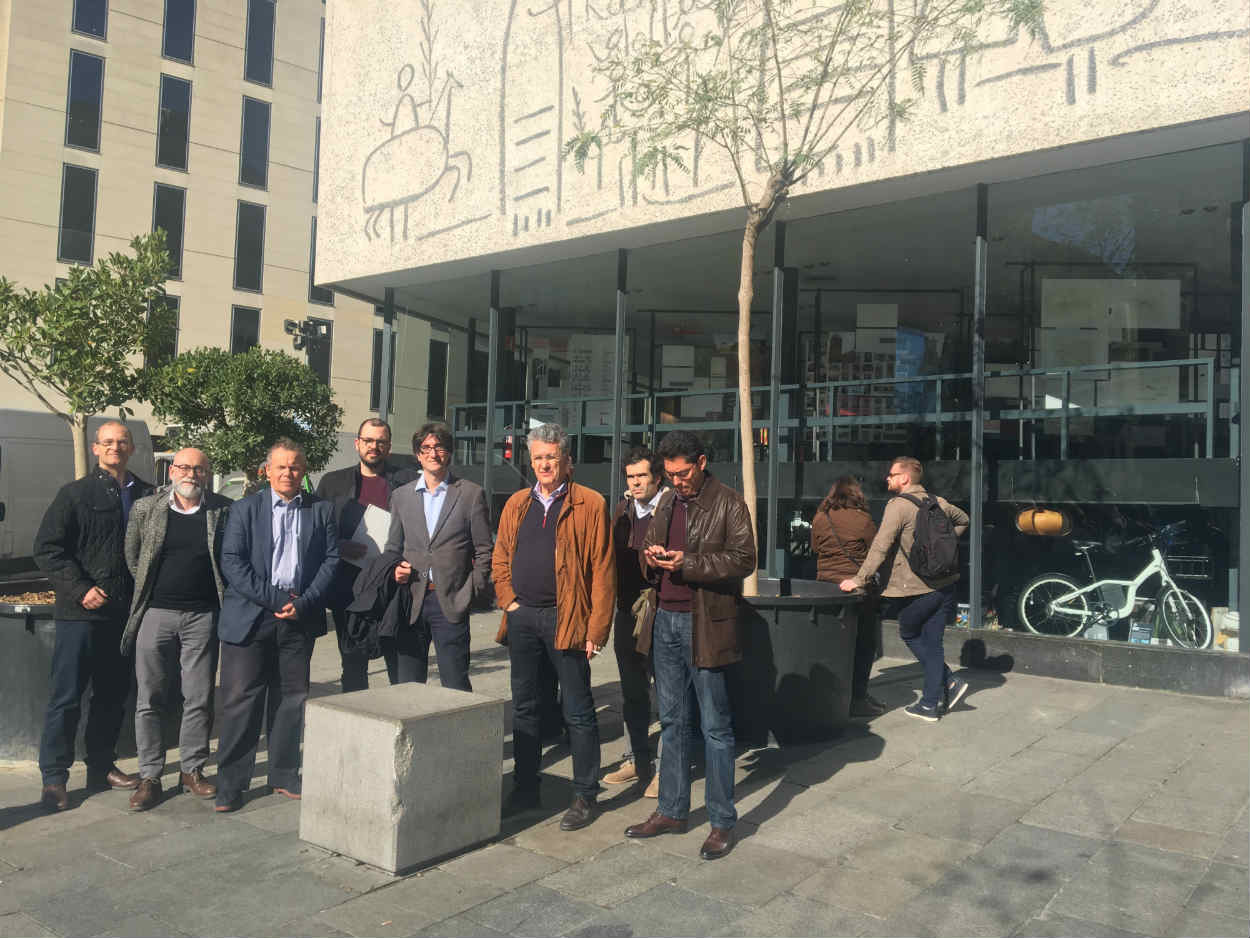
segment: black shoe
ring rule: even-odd
[[[535,810],[541,807],[540,797],[538,789],[529,789],[515,788],[509,796],[505,804],[503,812],[504,816],[510,816]]]
[[[955,707],[963,698],[969,690],[969,686],[967,682],[953,676],[951,680],[944,689],[944,702],[941,709],[943,713],[947,712]]]
[[[926,707],[919,702],[917,702],[904,708],[904,712],[910,716],[929,722],[938,722],[939,718],[937,708],[931,707]]]
[[[594,820],[598,813],[596,803],[581,796],[577,796],[572,803],[560,822],[560,830],[565,831],[574,831],[586,827]]]
[[[872,717],[881,715],[887,710],[883,704],[866,695],[861,698],[856,698],[851,701],[850,712],[850,717]]]

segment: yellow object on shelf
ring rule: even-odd
[[[1047,536],[1065,536],[1071,532],[1071,522],[1067,515],[1060,511],[1048,509],[1030,508],[1022,510],[1016,517],[1015,522],[1018,531],[1025,534]]]

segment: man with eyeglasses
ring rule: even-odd
[[[339,548],[342,559],[331,592],[331,607],[342,664],[341,688],[344,693],[368,688],[368,658],[364,652],[350,647],[347,641],[348,616],[346,609],[353,599],[353,583],[360,569],[354,562],[364,557],[364,547],[350,540],[369,504],[389,512],[392,494],[396,489],[416,479],[418,474],[415,469],[390,462],[392,435],[389,423],[377,418],[368,418],[359,426],[355,441],[359,464],[323,474],[316,489],[316,495],[333,502],[340,539]]]
[[[488,507],[483,489],[475,483],[456,477],[450,472],[454,440],[450,427],[440,422],[429,422],[413,435],[413,449],[422,470],[415,484],[406,484],[394,493],[392,515],[386,550],[404,556],[394,569],[394,581],[409,588],[412,596],[410,620],[393,637],[382,639],[382,649],[391,683],[427,681],[429,645],[434,644],[441,686],[471,692],[469,610],[475,600],[487,591],[493,546]]]
[[[50,682],[51,688],[40,746],[39,763],[43,780],[42,803],[47,810],[62,811],[69,807],[67,789],[83,695],[89,683],[93,693],[85,734],[88,791],[136,788],[139,776],[122,772],[115,764],[117,740],[124,717],[124,701],[130,687],[131,663],[120,654],[120,640],[131,600],[133,581],[124,559],[124,531],[133,502],[153,492],[153,486],[126,469],[135,449],[131,432],[122,421],[107,420],[97,428],[92,448],[98,467],[88,475],[62,487],[44,515],[34,543],[34,560],[55,588],[55,635]]]
[[[137,691],[135,721],[140,783],[129,801],[132,811],[147,811],[161,802],[166,749],[162,736],[162,721],[176,678],[180,679],[183,707],[180,735],[180,772],[178,786],[203,799],[215,796],[217,787],[202,774],[208,758],[218,654],[217,619],[225,586],[220,567],[221,547],[231,500],[208,490],[212,472],[206,454],[193,447],[177,451],[170,469],[170,484],[133,505],[125,539],[126,562],[135,579],[135,593],[121,645],[123,655],[136,650]]]

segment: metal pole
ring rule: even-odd
[[[490,273],[490,295],[488,337],[488,363],[486,397],[485,451],[483,475],[483,487],[489,511],[494,514],[493,460],[495,440],[495,411],[498,389],[498,372],[500,365],[500,272],[493,269]]]
[[[779,577],[784,572],[777,567],[779,507],[780,440],[779,436],[784,306],[784,263],[786,228],[785,222],[777,221],[775,227],[771,337],[770,389],[769,393],[767,519],[766,538],[767,552],[763,566],[767,575]]]
[[[614,505],[616,501],[614,493],[620,490],[623,453],[621,433],[625,375],[624,370],[625,339],[627,324],[627,286],[628,252],[620,248],[617,253],[617,265],[614,375],[613,380],[613,406],[611,426],[612,433],[611,472],[608,491],[605,495],[609,505]]]
[[[1241,213],[1241,300],[1242,304],[1240,362],[1240,403],[1237,420],[1241,421],[1250,409],[1250,332],[1247,326],[1250,321],[1250,236],[1250,200],[1243,203]],[[1237,545],[1238,555],[1238,579],[1237,602],[1239,611],[1244,611],[1246,604],[1241,601],[1250,586],[1250,551],[1247,543],[1250,539],[1250,456],[1250,434],[1241,429],[1239,423],[1239,516]],[[1250,152],[1246,152],[1242,159],[1250,160]]]
[[[969,624],[971,628],[981,628],[983,624],[982,595],[983,561],[983,545],[984,455],[983,446],[985,403],[985,352],[984,341],[986,310],[988,223],[988,187],[984,184],[977,184],[977,229],[975,245],[972,368],[972,387],[973,409],[970,445],[970,489]]]
[[[392,403],[390,399],[392,357],[390,353],[393,337],[394,305],[394,288],[385,288],[384,295],[382,340],[378,418],[383,421],[388,421]]]

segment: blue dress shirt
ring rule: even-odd
[[[284,501],[280,495],[271,489],[272,509],[272,529],[273,549],[271,567],[271,585],[283,590],[294,590],[299,582],[299,555],[298,546],[300,530],[300,511],[302,496],[297,496],[289,502]]]
[[[427,530],[427,535],[431,541],[444,505],[448,488],[446,479],[442,480],[432,491],[427,486],[424,472],[416,483],[416,491],[423,495],[423,508]],[[432,567],[427,573],[427,578],[432,584],[433,580]]]

